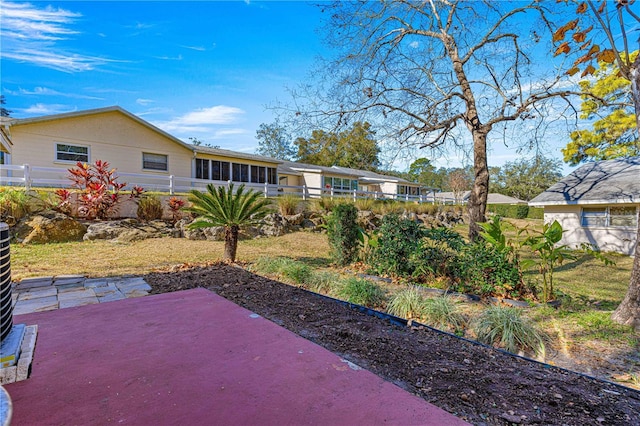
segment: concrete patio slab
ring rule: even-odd
[[[465,423],[459,419],[365,370],[346,362],[336,355],[204,289],[190,290],[54,311],[15,316],[14,322],[39,325],[31,378],[5,386],[13,401],[13,424],[146,424],[289,425],[460,425]]]

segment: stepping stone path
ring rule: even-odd
[[[128,276],[104,278],[86,278],[80,275],[65,275],[63,276],[28,278],[12,285],[12,294],[14,306],[13,315],[17,315],[106,302],[147,295],[151,288],[140,276]]]

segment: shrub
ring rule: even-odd
[[[408,319],[418,319],[422,318],[424,314],[425,300],[419,289],[411,286],[410,288],[402,290],[393,296],[390,300],[387,307],[387,312],[393,315]]]
[[[29,196],[25,190],[5,189],[0,189],[0,221],[10,224],[14,224],[30,212]]]
[[[499,306],[490,306],[474,321],[472,326],[478,341],[487,344],[503,348],[509,352],[516,353],[520,351],[525,352],[529,352],[539,355],[544,354],[545,348],[544,342],[545,338],[544,334],[536,328],[533,324],[523,317],[521,311],[515,308]]]
[[[352,303],[369,307],[378,307],[382,305],[384,301],[384,292],[379,286],[364,279],[350,278],[341,282],[341,286],[337,292],[337,296],[344,300]]]
[[[175,223],[182,218],[182,210],[186,204],[184,200],[180,198],[176,197],[171,197],[168,201],[168,207],[171,213],[172,221],[175,225]]]
[[[333,210],[327,221],[327,233],[331,250],[331,257],[338,265],[346,265],[356,260],[358,255],[360,245],[363,240],[362,232],[357,224],[357,210],[353,204],[338,204]]]
[[[78,200],[80,204],[79,213],[89,219],[106,219],[117,211],[120,200],[120,190],[126,186],[126,183],[119,183],[114,169],[109,169],[109,163],[105,161],[96,160],[94,164],[90,164],[78,162],[75,167],[68,169],[70,179],[73,187],[79,190],[79,195]],[[142,188],[134,187],[129,198],[136,198],[140,196],[143,191]]]
[[[298,206],[301,200],[297,195],[293,194],[285,194],[280,196],[276,199],[278,207],[280,214],[284,216],[288,216],[293,215],[297,213]]]
[[[461,333],[464,329],[466,324],[466,320],[463,314],[459,312],[457,305],[450,296],[445,295],[439,297],[427,299],[425,302],[423,310],[425,321],[427,324],[435,328]]]
[[[379,274],[389,274],[401,276],[408,276],[414,273],[414,269],[408,260],[421,248],[421,240],[425,234],[423,227],[416,223],[406,219],[401,219],[397,214],[389,214],[384,217],[381,225],[378,231],[377,242],[371,253],[370,267]]]
[[[260,273],[270,275],[278,275],[300,285],[308,284],[313,282],[313,271],[309,266],[301,262],[285,257],[261,257],[252,265],[251,270]]]
[[[146,195],[139,199],[138,203],[137,214],[138,219],[145,222],[150,221],[161,219],[163,214],[163,209],[162,204],[160,200],[157,196],[151,195]]]
[[[544,219],[544,208],[534,207],[530,207],[528,213],[527,218],[532,219]]]

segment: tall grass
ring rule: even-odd
[[[465,328],[466,320],[464,316],[460,311],[454,300],[450,296],[445,295],[434,298],[426,299],[423,311],[425,320],[427,324],[435,328],[459,333]]]
[[[420,290],[414,287],[410,287],[399,292],[392,297],[389,302],[387,308],[387,312],[393,315],[407,319],[420,319],[424,316],[425,304],[425,300]]]
[[[0,188],[0,220],[12,224],[18,221],[30,213],[30,195],[24,190],[10,189]]]
[[[301,202],[301,198],[294,194],[284,194],[276,198],[278,209],[281,215],[286,216],[295,215],[298,211],[299,206]]]
[[[544,355],[545,349],[545,337],[544,333],[537,329],[532,323],[522,316],[522,312],[516,308],[505,307],[497,305],[488,308],[477,317],[472,326],[475,332],[477,340],[483,343],[503,348],[511,353],[528,352],[538,355]]]
[[[382,306],[385,301],[384,291],[377,285],[367,280],[355,278],[348,278],[342,282],[340,287],[337,292],[338,297],[351,303],[365,306],[373,308]]]

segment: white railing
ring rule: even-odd
[[[304,185],[299,186],[244,182],[245,187],[261,192],[267,197],[275,197],[289,194],[298,196],[303,199],[327,197],[334,198],[346,198],[354,200],[363,198],[382,199],[392,199],[402,201],[424,203],[451,203],[455,200],[436,199],[433,193],[422,195],[399,194],[354,190],[344,190],[332,188],[317,188]],[[27,164],[21,165],[0,165],[0,186],[20,186],[29,190],[34,187],[72,187],[72,182],[69,178],[68,170],[63,168],[33,167]],[[130,189],[136,186],[142,187],[146,191],[165,192],[171,195],[178,193],[185,193],[195,189],[204,191],[209,183],[215,186],[230,185],[232,181],[215,181],[169,175],[162,175],[123,173],[117,172],[120,182],[127,182],[125,189]]]

